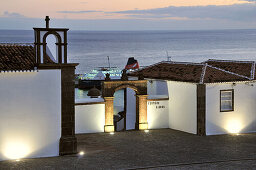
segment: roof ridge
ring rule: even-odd
[[[133,71],[135,72],[140,71],[145,69],[159,64],[164,63],[164,61],[162,61],[148,66],[146,66],[142,68],[138,68],[140,69]]]
[[[255,61],[248,61],[234,60],[219,60],[213,59],[209,59],[203,62],[203,63],[211,61],[220,62],[229,62],[242,63],[252,63]]]
[[[204,83],[204,79],[206,71],[208,65],[206,62],[202,68],[202,71],[199,84],[203,84]]]
[[[222,71],[226,73],[235,75],[240,77],[245,78],[249,80],[251,80],[249,77],[245,76],[232,72],[226,70],[216,67],[215,67],[211,65],[207,65],[210,67],[214,69],[216,69]]]
[[[163,63],[177,64],[185,64],[190,65],[188,64],[195,65],[205,65],[201,63],[187,62],[182,62],[168,61],[163,61]]]

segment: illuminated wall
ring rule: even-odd
[[[105,104],[86,104],[82,105],[76,105],[75,108],[75,132],[76,134],[83,133],[91,133],[104,132],[105,118]],[[103,99],[102,99],[103,101],[105,100]]]
[[[60,70],[39,70],[39,72],[28,72],[6,73],[0,73],[0,125],[0,160],[24,158],[44,157],[55,156],[59,155],[59,140],[61,136],[61,74]]]
[[[209,135],[221,134],[232,133],[240,133],[255,132],[256,130],[256,84],[254,83],[250,83],[240,82],[242,83],[236,83],[235,87],[232,83],[223,83],[207,84],[206,87],[206,134]],[[225,90],[228,89],[234,89],[234,111],[226,112],[220,112],[220,90]]]
[[[150,129],[154,129],[169,128],[169,100],[159,100],[155,99],[154,101],[149,101],[147,102],[147,106],[148,128]]]
[[[197,130],[197,95],[196,91],[197,87],[196,84],[190,83],[178,82],[170,81],[168,82],[169,102],[169,127],[172,129],[179,130],[190,133],[196,134]]]
[[[148,124],[148,128],[151,129],[169,128],[169,100],[161,100],[161,98],[168,98],[168,94],[167,83],[166,81],[156,80],[152,80],[154,81],[148,81],[147,87],[148,93],[148,99],[154,99],[152,100],[147,102],[147,112]],[[133,89],[127,88],[127,111],[126,126],[127,130],[134,129],[135,129],[136,115],[136,102],[135,93]]]

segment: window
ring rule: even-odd
[[[230,90],[221,90],[220,93],[220,110],[221,112],[234,111],[234,90],[232,89]]]

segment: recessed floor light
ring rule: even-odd
[[[80,154],[78,155],[83,156],[84,154],[84,152],[82,151],[78,153]]]

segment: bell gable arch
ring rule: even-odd
[[[47,45],[46,40],[49,35],[54,35],[56,39],[56,44],[58,48],[57,51],[56,61],[59,63],[62,63],[62,50],[61,46],[62,42],[62,38],[61,38],[60,34],[55,31],[48,31],[45,35],[44,33],[43,40],[43,59],[45,60],[47,56],[45,55],[47,55],[46,52],[46,47]]]

